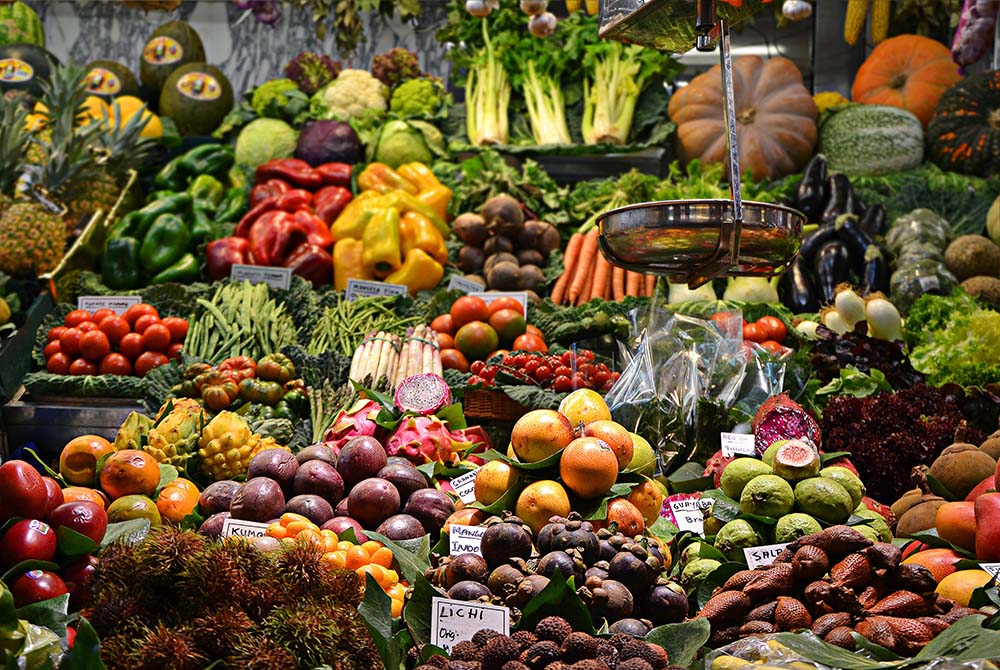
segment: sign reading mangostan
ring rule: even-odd
[[[505,607],[434,597],[432,601],[431,624],[431,643],[449,653],[456,644],[463,641],[470,641],[476,632],[483,629],[491,629],[505,635],[509,635],[509,609]]]
[[[451,524],[449,532],[449,555],[453,557],[463,554],[469,554],[482,555],[481,548],[481,541],[486,531],[486,527],[480,526],[470,526]]]

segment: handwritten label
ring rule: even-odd
[[[721,450],[724,457],[729,458],[736,456],[756,456],[755,443],[755,438],[753,434],[741,434],[726,432],[720,433]]]
[[[782,543],[748,548],[743,549],[749,569],[769,566],[789,543]]]
[[[526,292],[479,292],[477,293],[469,293],[470,296],[480,298],[488,305],[495,300],[506,297],[516,299],[521,305],[522,313],[526,314],[528,298]]]
[[[475,494],[475,481],[479,468],[477,468],[451,480],[451,484],[455,492],[464,504],[470,504],[476,501]]]
[[[234,264],[231,269],[230,280],[238,282],[248,281],[253,284],[263,283],[275,289],[288,290],[292,274],[290,268],[259,266],[240,264]]]
[[[448,290],[459,290],[466,293],[474,293],[481,292],[483,288],[483,285],[477,282],[465,278],[459,275],[452,275],[449,280],[447,287]]]
[[[141,297],[137,296],[79,296],[77,303],[78,309],[85,310],[92,313],[100,309],[109,309],[113,311],[118,315],[122,315],[129,307],[141,303]]]
[[[509,634],[509,609],[505,607],[433,597],[432,601],[431,634],[431,644],[441,647],[448,654],[457,643],[464,641],[470,641],[476,632],[483,629],[491,629],[505,635]]]
[[[353,279],[349,279],[346,291],[346,300],[353,301],[359,298],[371,297],[404,295],[408,292],[408,288],[403,285],[372,281]]]
[[[221,535],[222,538],[236,536],[234,537],[252,538],[265,536],[268,524],[228,518],[224,520]]]
[[[704,535],[704,516],[706,511],[710,509],[712,503],[710,499],[690,499],[688,500],[677,500],[669,501],[668,518],[682,531],[687,531],[700,535]]]
[[[1000,563],[980,563],[980,568],[987,572],[992,576],[994,581],[1000,581]]]
[[[481,544],[482,538],[486,531],[486,528],[481,526],[470,526],[451,524],[449,534],[449,556],[457,556],[461,554],[472,554],[481,555]]]

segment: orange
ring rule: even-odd
[[[162,519],[155,502],[148,497],[134,494],[120,497],[112,502],[107,511],[109,523],[113,523],[135,519],[148,519],[151,525],[155,526],[162,524]]]
[[[552,516],[560,516],[565,517],[571,510],[570,502],[565,488],[558,482],[551,480],[540,480],[529,485],[519,494],[514,513],[527,524],[536,535],[549,521]]]
[[[984,570],[974,569],[955,571],[940,582],[935,590],[939,595],[953,600],[960,606],[968,607],[973,593],[976,589],[986,585],[992,580],[991,575]]]
[[[974,552],[976,548],[976,529],[975,502],[948,502],[938,508],[936,514],[936,528],[940,537],[963,549]]]
[[[328,561],[333,568],[340,569],[346,569],[346,552],[338,550],[339,551],[329,552],[324,555],[324,559]]]
[[[113,445],[106,439],[97,435],[82,435],[71,440],[65,445],[60,455],[59,466],[60,474],[68,483],[79,486],[92,486],[95,480],[97,463],[104,455],[114,453]]]
[[[584,428],[584,436],[593,437],[603,440],[612,448],[618,461],[619,470],[623,470],[630,464],[634,451],[633,440],[628,430],[623,426],[614,421],[602,419],[588,423]]]
[[[266,535],[280,540],[288,537],[287,529],[279,523],[270,523],[265,532]]]
[[[628,497],[628,501],[634,505],[641,514],[647,526],[651,526],[660,515],[661,508],[665,497],[661,489],[652,480],[644,479],[642,483],[633,488]]]
[[[955,564],[965,557],[951,549],[945,548],[932,548],[915,553],[904,559],[902,563],[920,565],[928,569],[932,574],[935,580],[940,583],[944,579],[956,571]]]
[[[609,527],[611,523],[617,524],[618,531],[631,538],[642,534],[645,528],[645,522],[642,514],[639,509],[625,498],[615,498],[608,501],[605,524]]]
[[[63,502],[89,501],[98,504],[103,508],[107,506],[108,502],[106,497],[101,491],[91,488],[75,486],[71,486],[62,490]]]
[[[159,482],[160,473],[157,461],[150,455],[140,450],[122,450],[111,454],[105,461],[99,476],[101,488],[113,499],[132,494],[136,494],[151,497],[155,491]]]
[[[507,463],[500,460],[495,460],[486,463],[477,471],[474,484],[476,500],[485,505],[491,505],[501,498],[509,489],[517,483],[518,478],[516,470]]]
[[[582,437],[572,441],[564,450],[560,459],[559,472],[562,480],[568,489],[581,498],[588,499],[598,498],[606,494],[616,482],[618,474],[618,461],[616,455],[607,443],[594,437]]]
[[[163,520],[176,524],[180,524],[186,516],[193,512],[198,503],[200,494],[193,482],[182,478],[176,478],[161,490],[156,500],[157,508]]]

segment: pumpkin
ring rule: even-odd
[[[817,141],[817,111],[811,95],[804,85],[801,73],[791,60],[781,57],[765,60],[757,56],[743,56],[733,61],[733,81],[741,173],[750,172],[755,179],[775,178],[800,171],[810,159]],[[708,71],[697,76],[686,86],[679,89],[671,98],[668,109],[670,117],[677,125],[678,152],[684,163],[698,158],[702,163],[716,163],[728,161],[720,66],[716,65]]]
[[[958,83],[944,94],[938,103],[933,120],[928,128],[928,142],[932,161],[945,170],[980,176],[987,176],[1000,172],[1000,69],[975,74]]]
[[[855,102],[899,107],[913,113],[926,130],[937,104],[944,92],[961,79],[958,65],[953,61],[950,50],[938,41],[918,35],[900,35],[884,41],[876,47],[858,70],[852,86],[852,97]]]

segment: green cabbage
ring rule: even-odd
[[[235,156],[237,164],[249,168],[254,168],[270,160],[288,158],[294,154],[298,137],[297,132],[285,122],[275,119],[261,118],[253,121],[243,128],[238,137],[235,146]]]

